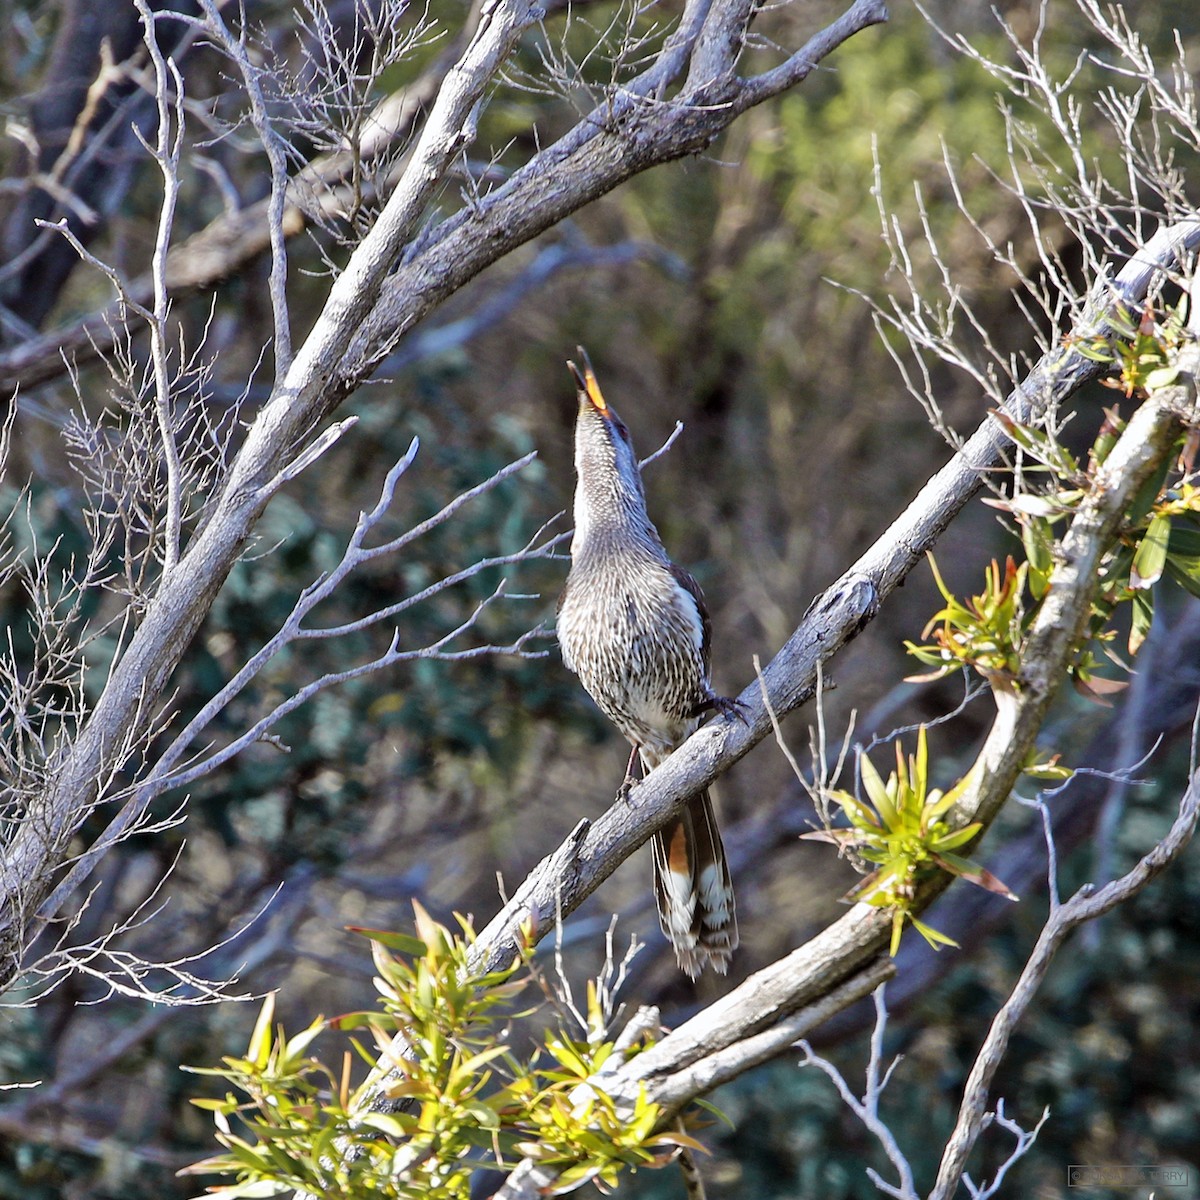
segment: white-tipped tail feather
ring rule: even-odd
[[[681,969],[695,980],[706,964],[721,974],[726,973],[733,951],[738,946],[734,893],[722,843],[707,791],[692,799],[682,814],[657,833],[653,840],[655,891],[661,928],[671,942]]]

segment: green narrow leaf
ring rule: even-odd
[[[1048,590],[1053,564],[1051,543],[1046,522],[1033,519],[1021,523],[1021,537],[1029,567],[1028,584],[1031,594],[1036,601],[1042,599]]]
[[[933,854],[934,859],[945,869],[971,883],[1015,902],[1019,899],[999,878],[982,866],[953,853]]]
[[[1172,522],[1169,515],[1159,512],[1152,519],[1136,551],[1130,573],[1129,584],[1131,589],[1142,590],[1150,587],[1161,578],[1166,562]]]
[[[940,853],[950,850],[954,850],[964,845],[975,837],[981,827],[981,822],[975,822],[935,840],[931,844],[931,848]]]
[[[222,1139],[228,1147],[233,1157],[246,1167],[260,1175],[268,1174],[271,1169],[271,1163],[267,1156],[258,1152],[242,1139],[234,1137],[227,1137]]]
[[[265,999],[256,1022],[246,1056],[260,1070],[264,1068],[269,1060],[272,1042],[271,1029],[275,1006],[275,992],[270,992]]]
[[[1002,426],[1009,437],[1017,446],[1029,453],[1039,461],[1044,461],[1050,449],[1051,443],[1046,433],[1023,424],[1018,423],[1011,415],[1000,409],[989,410],[990,415]]]
[[[923,803],[927,793],[928,765],[928,754],[926,725],[921,723],[918,730],[916,754],[913,763],[913,777],[911,781],[911,789],[918,801]]]
[[[1032,493],[1017,493],[1004,505],[1009,511],[1032,517],[1043,518],[1049,518],[1062,515],[1063,507],[1061,503],[1048,497]],[[1001,505],[993,503],[993,508]]]
[[[1128,653],[1133,656],[1137,654],[1149,633],[1153,619],[1153,594],[1149,591],[1137,591],[1132,595],[1131,614],[1131,625],[1128,643]]]
[[[462,1106],[464,1111],[468,1112],[483,1129],[499,1129],[501,1124],[500,1115],[488,1104],[481,1101],[470,1101]]]
[[[894,876],[894,870],[879,869],[871,872],[857,883],[841,897],[843,903],[855,903],[867,896]]]
[[[412,1135],[413,1118],[409,1115],[405,1118],[386,1113],[368,1112],[355,1119],[363,1126],[373,1129],[388,1136],[404,1138]]]
[[[927,552],[926,556],[930,566],[937,588],[945,601],[950,602],[954,599],[953,595],[946,586],[941,575],[932,552]]]
[[[1149,393],[1171,385],[1176,381],[1180,371],[1178,364],[1172,364],[1151,370],[1145,377],[1144,386]]]
[[[1101,339],[1096,339],[1090,342],[1082,340],[1076,341],[1073,347],[1078,353],[1089,360],[1101,363],[1111,363],[1113,359],[1112,352],[1107,343]]]
[[[568,1042],[555,1037],[551,1037],[546,1040],[546,1048],[555,1059],[569,1071],[584,1079],[590,1074],[589,1068],[577,1051]]]
[[[273,1180],[261,1179],[235,1185],[231,1188],[221,1188],[217,1194],[219,1197],[238,1198],[242,1200],[259,1200],[289,1193],[294,1190],[290,1185]]]
[[[1193,525],[1189,519],[1185,517],[1172,523],[1169,545],[1169,552],[1172,557],[1177,555],[1200,559],[1200,530]]]
[[[327,1028],[324,1018],[319,1017],[306,1029],[285,1042],[284,1055],[289,1064],[293,1064],[302,1057],[310,1044],[317,1037]]]
[[[1158,498],[1171,465],[1169,458],[1163,461],[1154,473],[1140,488],[1131,505],[1127,515],[1131,522],[1138,523],[1147,515]]]
[[[1173,579],[1192,595],[1200,598],[1200,558],[1184,560],[1172,556],[1167,559],[1167,570]]]
[[[839,791],[832,794],[836,801],[843,810],[848,818],[856,827],[865,831],[878,831],[881,827],[875,814],[871,809],[849,793]]]
[[[944,945],[959,948],[959,943],[953,939],[913,916],[911,919],[914,926],[926,941],[935,951],[940,949]]]
[[[859,760],[863,785],[870,799],[886,827],[890,829],[896,826],[896,812],[882,779],[867,754],[861,754]]]
[[[413,957],[419,957],[425,954],[427,948],[425,943],[418,938],[404,933],[358,926],[350,925],[345,927],[348,932],[363,936],[392,950]]]
[[[509,1052],[509,1046],[504,1044],[498,1044],[487,1048],[475,1055],[464,1060],[461,1065],[461,1069],[468,1073],[476,1073],[485,1065]]]

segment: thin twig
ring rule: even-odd
[[[1045,978],[1055,954],[1076,927],[1097,918],[1140,892],[1178,857],[1191,840],[1200,816],[1200,776],[1193,771],[1190,783],[1181,800],[1177,816],[1166,836],[1127,873],[1097,890],[1091,885],[1084,886],[1051,914],[1010,997],[996,1015],[968,1077],[955,1128],[945,1148],[931,1200],[953,1200],[967,1160],[982,1127],[991,1082],[1005,1054],[1012,1035]]]
[[[854,1094],[841,1072],[829,1061],[815,1054],[807,1041],[799,1043],[803,1054],[800,1065],[817,1067],[832,1081],[843,1102],[880,1144],[897,1173],[899,1182],[891,1185],[870,1169],[868,1174],[877,1188],[897,1200],[918,1200],[911,1166],[888,1127],[878,1114],[879,1101],[899,1060],[895,1060],[881,1075],[883,1039],[888,1016],[884,995],[884,985],[880,984],[873,994],[876,1012],[864,1093],[861,1099]]]
[[[154,14],[146,0],[135,0],[144,28],[144,40],[155,68],[155,95],[158,111],[157,143],[149,147],[135,127],[135,132],[157,163],[164,183],[152,264],[154,295],[150,333],[155,385],[155,406],[166,472],[166,521],[163,533],[163,578],[170,576],[179,558],[182,523],[182,472],[173,413],[172,389],[167,350],[167,323],[170,311],[170,298],[167,282],[167,258],[170,247],[179,192],[179,168],[184,136],[183,80],[173,59],[165,59],[158,43]],[[173,90],[174,106],[168,98]]]
[[[289,181],[287,157],[282,140],[274,126],[261,85],[262,68],[253,64],[247,47],[244,27],[236,38],[222,17],[216,0],[201,0],[210,31],[232,61],[237,64],[250,106],[251,118],[270,166],[271,189],[266,215],[270,241],[271,263],[269,282],[274,328],[274,355],[277,380],[281,380],[290,366],[292,358],[290,319],[286,290],[288,269],[284,214],[287,203]]]

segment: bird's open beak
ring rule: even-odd
[[[597,410],[602,413],[607,413],[608,408],[600,389],[586,350],[580,345],[576,351],[584,364],[583,372],[573,361],[568,361],[567,365],[574,379],[581,399],[586,397]]]

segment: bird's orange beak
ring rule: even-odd
[[[608,411],[607,405],[600,389],[586,350],[580,345],[577,351],[584,364],[584,368],[582,372],[574,362],[568,361],[567,365],[572,374],[581,398],[586,397],[599,412],[604,413]]]

